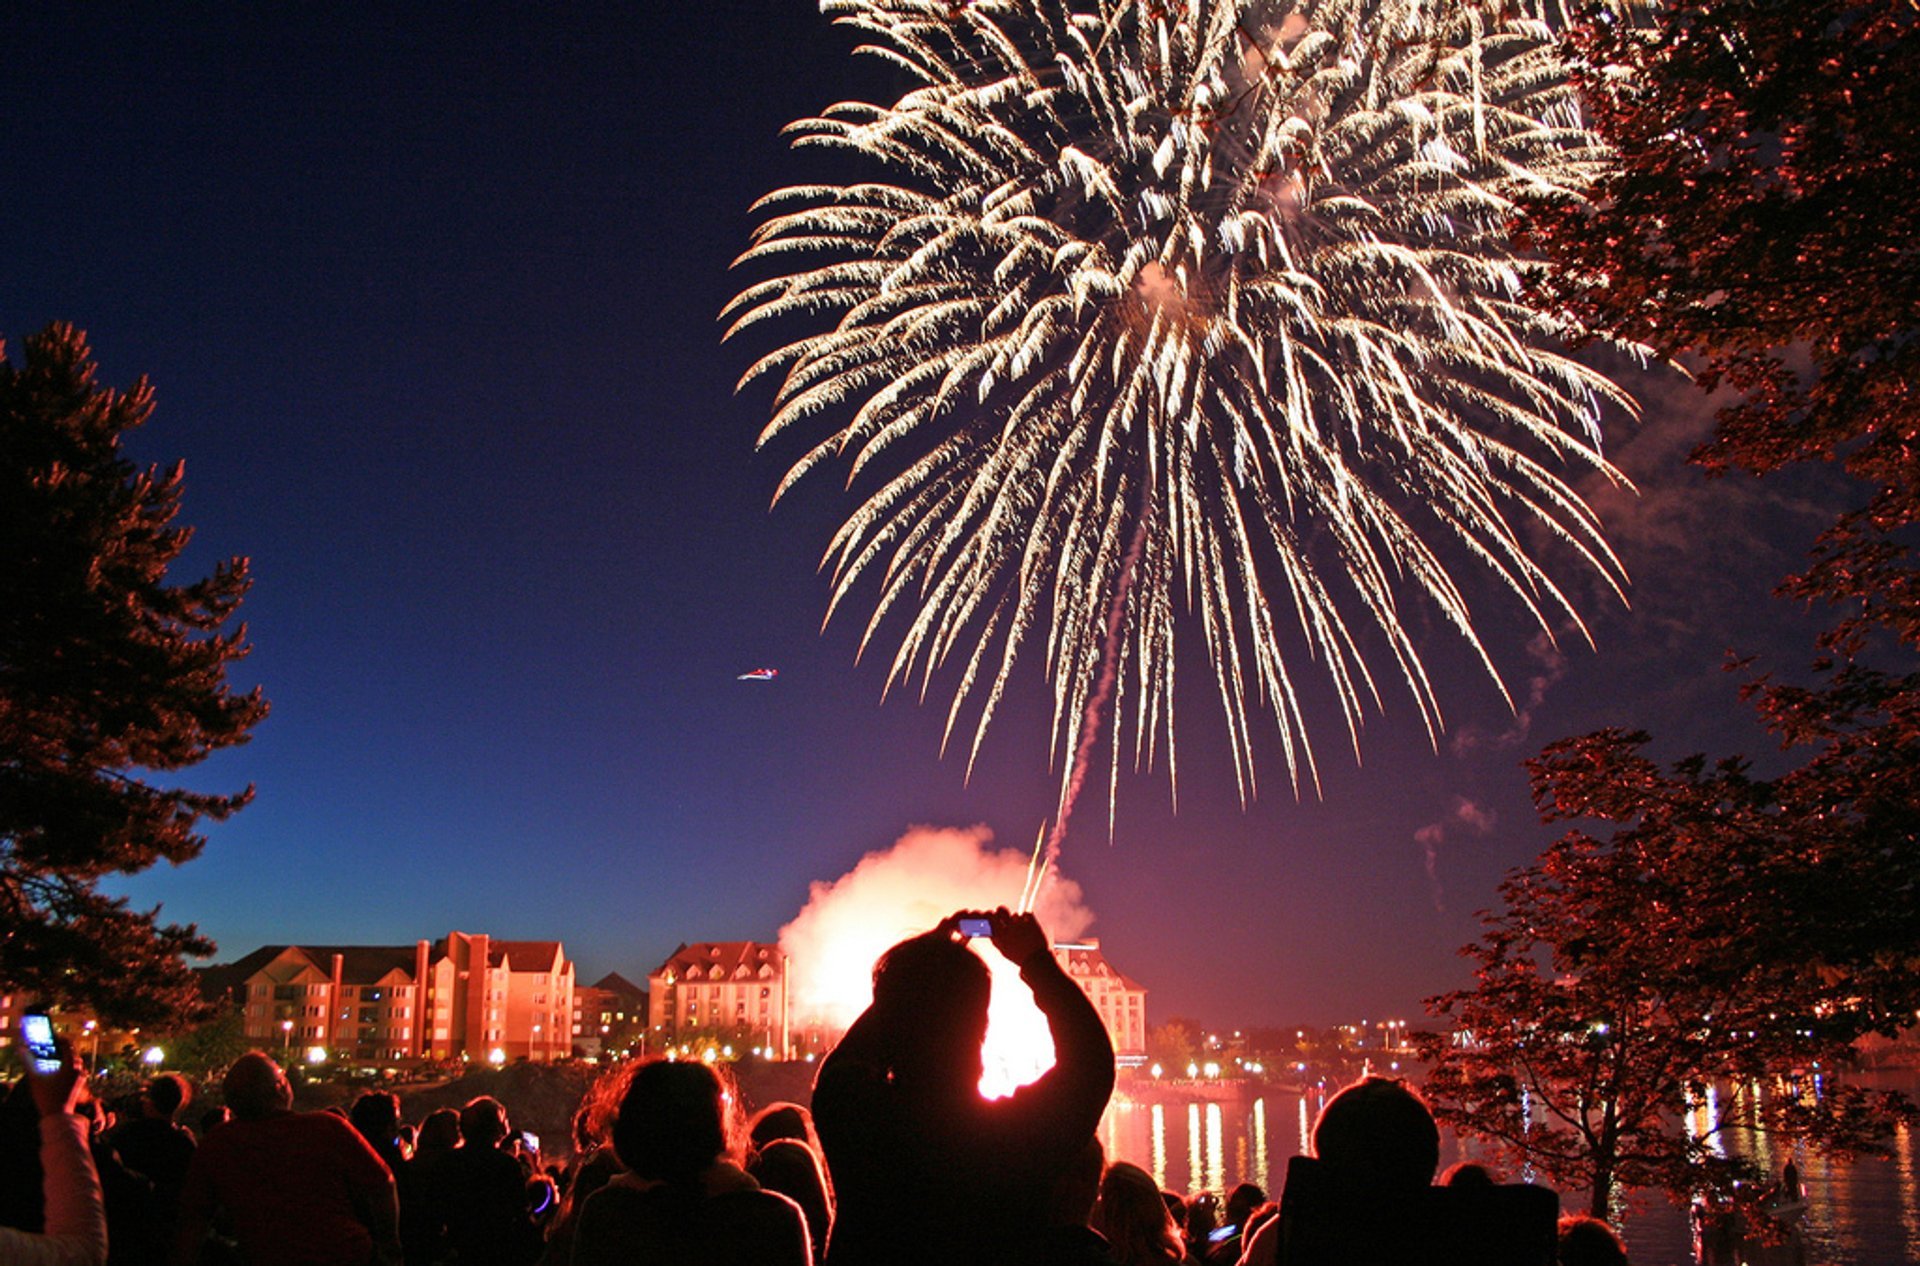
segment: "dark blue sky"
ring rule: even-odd
[[[785,149],[778,127],[837,99],[886,89],[804,0],[508,7],[491,5],[32,6],[12,12],[0,116],[0,328],[11,341],[58,318],[88,329],[108,383],[150,375],[160,406],[136,453],[187,462],[192,575],[233,552],[252,556],[258,581],[245,609],[256,649],[240,679],[264,684],[274,710],[251,744],[192,771],[196,785],[258,784],[259,796],[190,866],[129,881],[122,890],[212,934],[230,957],[270,941],[399,942],[459,929],[564,940],[588,979],[610,969],[641,976],[684,939],[772,938],[808,895],[915,824],[984,825],[1023,848],[1053,807],[1042,681],[1021,680],[971,783],[937,751],[944,708],[880,698],[885,655],[854,664],[858,619],[819,633],[827,588],[814,567],[843,505],[827,477],[768,513],[780,460],[751,451],[769,393],[731,394],[754,349],[719,346],[717,321],[757,194],[824,170]],[[1122,779],[1117,833],[1088,808],[1064,857],[1115,963],[1150,987],[1152,1014],[1257,1023],[1401,1014],[1464,976],[1454,955],[1501,874],[1544,846],[1518,762],[1552,737],[1613,723],[1654,729],[1666,754],[1762,748],[1719,663],[1732,645],[1794,670],[1805,658],[1807,618],[1765,596],[1797,559],[1836,491],[1822,478],[1709,483],[1679,461],[1704,426],[1694,391],[1671,376],[1638,379],[1649,413],[1612,450],[1644,494],[1598,498],[1636,584],[1631,606],[1585,597],[1599,649],[1538,657],[1512,607],[1482,586],[1483,627],[1523,709],[1515,718],[1439,629],[1428,641],[1453,729],[1433,752],[1405,695],[1370,720],[1356,765],[1331,709],[1317,712],[1324,797],[1296,802],[1270,750],[1260,799],[1242,812],[1203,689],[1185,707],[1179,813],[1171,813],[1164,771]],[[733,680],[760,664],[781,669],[772,686]]]

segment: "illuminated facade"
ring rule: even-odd
[[[418,941],[411,947],[267,945],[233,963],[205,970],[202,977],[213,991],[230,994],[240,1006],[245,1037],[260,1048],[368,1063],[428,1059],[462,1059],[500,1063],[562,1059],[572,1055],[573,969],[559,941],[504,941],[455,931],[437,942]]]
[[[770,1049],[783,1058],[790,1048],[786,955],[777,946],[748,941],[683,944],[648,978],[649,1040],[664,1046],[695,1039],[712,1038],[740,1046]]]
[[[590,986],[577,984],[573,993],[573,1044],[577,1053],[590,1058],[617,1058],[645,1054],[647,1049],[648,997],[643,990],[617,973],[610,973]]]
[[[1146,988],[1111,967],[1101,950],[1096,937],[1084,941],[1053,945],[1055,959],[1092,1002],[1109,1032],[1117,1059],[1123,1063],[1136,1063],[1145,1060],[1146,1023]]]

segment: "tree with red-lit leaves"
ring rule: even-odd
[[[1691,759],[1664,770],[1644,755],[1645,736],[1606,731],[1553,745],[1531,766],[1544,819],[1605,823],[1603,836],[1576,829],[1508,881],[1475,946],[1477,985],[1430,1004],[1477,1040],[1441,1050],[1431,1089],[1454,1125],[1493,1139],[1565,1182],[1658,1186],[1676,1194],[1725,1185],[1732,1170],[1660,1119],[1714,1084],[1843,1060],[1857,1038],[1912,1023],[1920,1001],[1920,675],[1908,670],[1920,645],[1920,578],[1907,547],[1920,514],[1920,347],[1920,204],[1910,188],[1920,164],[1920,11],[1909,0],[1673,1],[1639,26],[1597,17],[1569,33],[1596,128],[1616,148],[1616,166],[1588,199],[1528,209],[1531,241],[1560,264],[1557,296],[1591,327],[1642,343],[1688,367],[1706,388],[1736,389],[1695,461],[1718,473],[1768,474],[1798,461],[1836,462],[1859,482],[1860,498],[1814,542],[1811,567],[1781,584],[1781,596],[1833,609],[1807,684],[1755,677],[1745,693],[1794,763],[1778,777],[1758,778],[1744,761]],[[1769,1128],[1843,1151],[1873,1145],[1903,1104],[1843,1086],[1820,1099],[1735,1095],[1707,1128]]]
[[[1884,823],[1873,804],[1843,801],[1803,778],[1760,779],[1737,758],[1711,765],[1695,756],[1665,769],[1645,754],[1646,734],[1610,730],[1554,744],[1530,764],[1536,800],[1545,821],[1599,824],[1600,831],[1577,825],[1500,887],[1503,908],[1483,915],[1483,937],[1464,951],[1476,964],[1476,985],[1428,1001],[1454,1034],[1424,1038],[1436,1115],[1456,1129],[1492,1141],[1510,1160],[1591,1194],[1591,1211],[1604,1217],[1615,1186],[1659,1189],[1681,1201],[1706,1192],[1731,1197],[1735,1179],[1760,1179],[1726,1145],[1736,1132],[1770,1132],[1844,1154],[1882,1147],[1906,1104],[1837,1079],[1859,1037],[1910,1023],[1920,1002],[1920,935],[1907,894],[1920,878],[1919,819]],[[1815,1067],[1829,1070],[1818,1095],[1784,1089]]]
[[[1920,159],[1920,11],[1908,0],[1666,0],[1648,26],[1594,19],[1570,34],[1593,126],[1615,149],[1615,163],[1589,199],[1530,208],[1525,233],[1564,268],[1542,279],[1587,322],[1690,365],[1705,388],[1733,385],[1741,397],[1719,415],[1717,435],[1695,458],[1713,469],[1765,473],[1801,460],[1840,460],[1870,488],[1871,502],[1853,529],[1885,532],[1913,521],[1919,509],[1920,351],[1912,338],[1920,299],[1920,202],[1912,194]]]
[[[250,583],[246,559],[232,558],[186,584],[168,578],[192,532],[178,522],[183,470],[140,469],[125,457],[122,437],[148,420],[154,396],[144,379],[123,393],[101,387],[83,334],[57,324],[27,341],[18,366],[0,353],[0,715],[0,984],[57,1004],[85,1004],[110,1023],[147,1026],[179,1021],[198,1008],[193,978],[182,957],[214,948],[191,926],[171,925],[97,889],[101,879],[195,858],[204,845],[200,820],[223,820],[251,800],[252,788],[220,795],[158,785],[144,775],[185,769],[217,750],[243,742],[268,708],[258,689],[236,694],[226,672],[247,650],[244,626],[227,627]]]

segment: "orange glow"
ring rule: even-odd
[[[1016,903],[1025,884],[1028,858],[1022,851],[992,849],[984,828],[965,830],[920,829],[909,833],[888,850],[869,854],[841,879],[813,884],[806,907],[781,931],[780,946],[788,954],[791,1019],[797,1031],[816,1027],[835,1040],[870,1003],[873,963],[893,944],[929,929],[958,909],[986,909]],[[1016,968],[986,944],[972,946],[988,965],[993,982],[981,1091],[997,1098],[1034,1079],[1053,1064],[1053,1048],[1047,1028]],[[1054,941],[1077,939],[1093,921],[1081,904],[1079,887],[1055,872],[1044,886],[1034,912]]]

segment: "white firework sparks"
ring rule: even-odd
[[[831,463],[868,489],[828,547],[836,608],[864,580],[878,590],[862,649],[893,614],[904,624],[887,683],[956,672],[946,736],[972,711],[971,766],[1019,655],[1039,634],[1053,695],[1056,761],[1111,689],[1117,702],[1111,796],[1129,723],[1135,762],[1173,764],[1175,631],[1202,638],[1228,721],[1242,799],[1254,792],[1251,713],[1272,709],[1293,783],[1316,778],[1298,686],[1302,654],[1333,683],[1355,751],[1363,711],[1381,698],[1362,645],[1378,643],[1436,734],[1440,705],[1402,613],[1409,600],[1431,603],[1500,683],[1445,554],[1491,571],[1545,629],[1579,618],[1521,535],[1540,524],[1618,591],[1623,573],[1564,469],[1613,471],[1600,453],[1599,411],[1632,404],[1613,383],[1558,351],[1576,330],[1531,303],[1507,229],[1520,194],[1579,196],[1606,158],[1581,121],[1549,24],[1558,0],[974,0],[824,0],[822,7],[918,84],[890,107],[846,102],[792,126],[797,143],[850,150],[873,165],[873,181],[778,190],[742,262],[787,270],[747,288],[730,304],[731,331],[779,317],[806,328],[745,375],[783,375],[762,443],[794,430],[824,429],[778,490]]]

